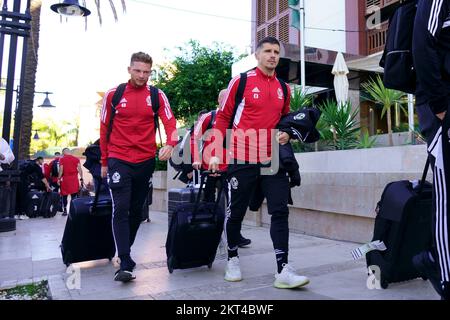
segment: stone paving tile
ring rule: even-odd
[[[240,299],[266,300],[277,299],[317,300],[326,299],[436,299],[436,295],[427,282],[416,280],[398,284],[393,284],[386,290],[367,290],[366,285],[367,274],[364,259],[352,261],[350,253],[358,244],[314,237],[302,234],[290,234],[290,260],[299,273],[307,275],[312,282],[304,288],[296,290],[281,290],[273,287],[274,267],[273,249],[268,228],[244,226],[243,231],[244,236],[251,238],[254,243],[248,248],[238,250],[242,260],[244,280],[237,283],[230,283],[223,280],[224,260],[216,260],[211,271],[205,267],[174,271],[171,275],[167,270],[164,245],[167,232],[167,218],[165,214],[151,212],[152,223],[143,224],[140,229],[132,253],[138,264],[136,270],[137,280],[128,284],[124,284],[113,281],[112,277],[118,266],[115,261],[103,260],[73,264],[81,274],[81,288],[69,290],[66,283],[71,277],[61,259],[59,245],[66,219],[58,215],[53,219],[34,219],[18,221],[18,231],[8,235],[0,234],[0,285],[14,286],[19,282],[30,281],[37,282],[41,279],[47,279],[53,299],[77,299],[190,300],[212,299],[217,300]],[[23,258],[18,259],[10,258],[22,247]]]

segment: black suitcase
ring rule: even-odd
[[[175,269],[182,269],[198,267],[205,265],[211,268],[216,255],[216,253],[222,234],[225,214],[222,206],[218,205],[221,198],[222,188],[220,191],[215,202],[206,202],[200,201],[201,191],[204,186],[204,175],[202,176],[200,187],[196,199],[195,203],[182,203],[177,206],[173,213],[168,232],[166,243],[167,264],[170,274]]]
[[[97,189],[95,197],[76,198],[71,202],[70,209],[65,228],[61,244],[61,250],[63,262],[68,266],[72,263],[86,261],[102,259],[106,258],[110,260],[115,256],[116,249],[112,229],[112,202],[111,198],[108,194],[100,195]]]
[[[26,215],[30,218],[35,218],[39,216],[41,211],[42,203],[44,196],[44,192],[42,191],[35,190],[31,190],[27,193],[26,200]]]
[[[168,194],[168,224],[169,228],[174,213],[177,208],[181,205],[191,203],[195,203],[195,200],[199,192],[199,188],[197,188],[191,184],[184,188],[173,188],[169,189]]]
[[[49,218],[54,217],[61,207],[61,198],[58,192],[45,192],[42,199],[40,211],[40,215],[45,218]]]
[[[430,160],[427,160],[422,179],[416,187],[408,180],[392,182],[387,184],[382,194],[381,199],[377,206],[377,215],[375,220],[374,233],[372,241],[378,240],[383,241],[387,249],[383,251],[372,250],[366,254],[367,267],[378,266],[381,272],[379,281],[382,288],[386,289],[390,283],[405,281],[421,277],[413,265],[412,258],[422,251],[429,249],[432,245],[432,185],[425,180]]]

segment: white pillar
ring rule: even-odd
[[[302,87],[302,90],[305,90],[306,86],[305,77],[305,17],[304,4],[304,0],[300,0],[300,53],[300,61],[301,81],[300,83]]]
[[[409,131],[410,135],[411,143],[415,144],[414,127],[414,97],[412,94],[408,94],[408,121]]]

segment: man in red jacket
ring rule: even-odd
[[[226,229],[228,244],[228,260],[225,272],[225,281],[238,281],[242,280],[238,254],[238,245],[242,221],[248,207],[253,188],[259,183],[267,200],[268,212],[271,217],[270,235],[273,243],[278,271],[275,275],[274,286],[278,288],[294,288],[306,285],[309,281],[307,277],[298,275],[292,266],[288,264],[288,241],[289,237],[288,220],[289,211],[288,207],[289,179],[285,170],[278,168],[269,175],[266,165],[276,163],[278,152],[274,153],[272,160],[272,135],[281,117],[289,112],[290,106],[290,90],[288,86],[285,98],[283,88],[275,73],[275,69],[279,61],[280,55],[280,44],[278,40],[272,37],[266,37],[258,43],[255,55],[258,63],[256,69],[247,73],[247,80],[242,100],[237,107],[234,115],[235,99],[240,79],[240,75],[231,80],[224,101],[217,115],[214,129],[214,136],[215,150],[220,149],[227,130],[232,129],[231,145],[228,151],[230,158],[228,169],[229,197],[230,201]],[[209,169],[215,171],[219,168],[220,158],[213,155],[209,162]],[[279,143],[284,144],[289,141],[289,134],[281,133],[277,136]],[[221,155],[220,150],[217,155]]]
[[[195,123],[193,132],[191,136],[191,149],[193,161],[192,167],[196,170],[208,170],[209,160],[208,153],[202,154],[200,151],[200,144],[202,144],[201,149],[206,151],[211,143],[211,129],[215,121],[215,117],[217,110],[213,110],[199,115],[197,122]],[[209,202],[215,201],[216,197],[216,189],[221,188],[222,180],[221,178],[215,175],[208,175],[205,185],[205,200]],[[241,248],[248,247],[251,243],[251,239],[246,238],[240,233],[238,245]],[[222,105],[223,100],[228,90],[224,89],[219,92],[218,99],[218,106]],[[219,164],[219,172],[226,172],[227,168],[226,160]],[[225,199],[228,195],[227,184],[224,189]],[[226,159],[226,149],[223,149],[222,157]],[[225,206],[225,200],[220,204]]]
[[[133,273],[136,264],[130,256],[131,248],[141,221],[142,208],[149,191],[149,185],[155,166],[155,158],[157,149],[156,140],[156,134],[150,89],[147,84],[152,69],[152,58],[147,54],[140,52],[132,55],[128,70],[130,77],[119,104],[117,105],[109,139],[107,135],[112,106],[112,99],[116,88],[107,92],[104,98],[101,116],[100,136],[101,158],[102,165],[101,170],[102,178],[107,176],[113,200],[113,231],[120,261],[120,268],[116,273],[114,279],[118,281],[127,282],[136,278]],[[159,159],[164,161],[170,158],[173,148],[177,144],[176,127],[176,121],[165,94],[159,89],[158,94],[159,103],[158,116],[162,121],[167,135],[167,143],[159,152]]]

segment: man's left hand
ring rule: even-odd
[[[278,138],[278,142],[282,145],[286,144],[287,143],[288,143],[290,138],[288,133],[284,132],[279,132],[277,138]]]
[[[165,161],[169,159],[171,157],[173,149],[173,147],[169,145],[167,145],[165,146],[159,150],[159,157],[158,155],[159,160]]]

